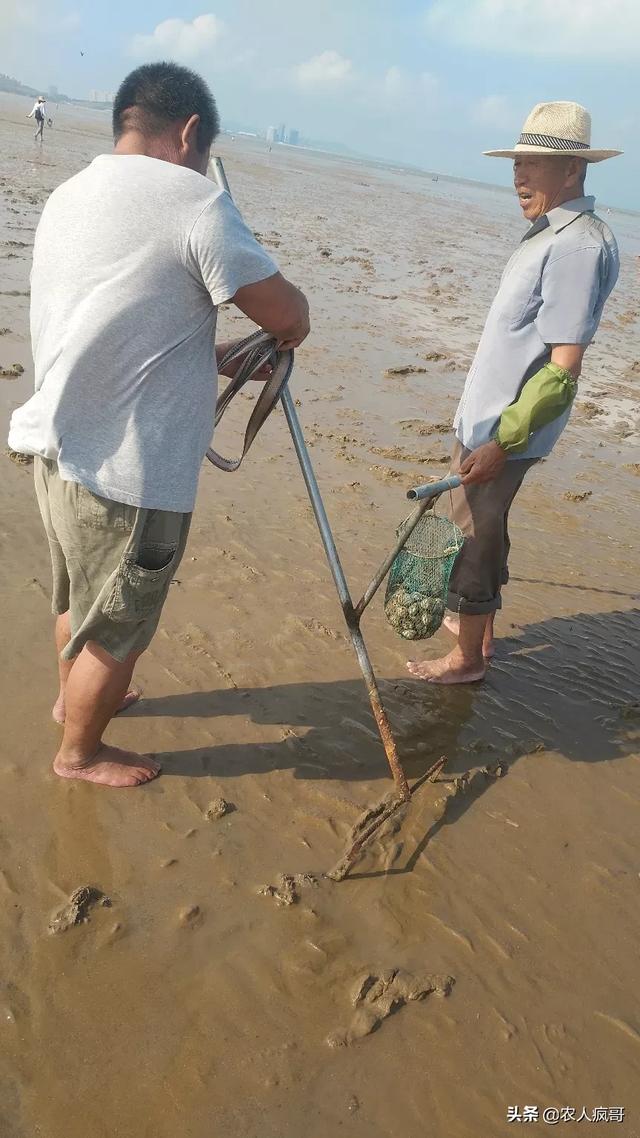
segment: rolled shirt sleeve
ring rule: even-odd
[[[589,344],[595,335],[602,306],[601,295],[602,249],[597,247],[586,247],[565,253],[549,260],[543,270],[541,281],[541,305],[536,316],[535,323],[540,336],[545,344]]]
[[[215,306],[230,300],[241,287],[264,280],[278,272],[278,266],[256,239],[244,221],[228,193],[223,191],[204,209],[195,222],[190,235],[187,255],[191,269],[200,276]]]

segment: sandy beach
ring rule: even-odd
[[[123,793],[61,780],[50,771],[59,730],[49,716],[56,689],[48,553],[34,499],[31,467],[3,457],[1,495],[4,726],[0,746],[0,1138],[501,1138],[514,1132],[507,1108],[538,1105],[542,1133],[544,1108],[625,1108],[625,1120],[604,1132],[640,1136],[640,906],[640,617],[637,552],[640,535],[640,218],[613,210],[606,218],[621,243],[622,274],[586,360],[573,417],[554,454],[530,472],[512,515],[512,577],[497,624],[499,647],[483,685],[435,689],[406,674],[406,655],[441,655],[451,642],[447,633],[409,647],[388,627],[378,598],[362,623],[407,772],[414,779],[445,753],[447,779],[474,771],[469,791],[446,803],[453,784],[443,779],[417,793],[402,829],[379,840],[341,885],[325,879],[360,811],[387,789],[387,769],[283,417],[274,413],[238,474],[204,467],[190,542],[154,642],[136,671],[144,698],[109,727],[110,741],[160,755],[164,776],[141,791]],[[348,578],[358,596],[408,513],[405,490],[447,470],[453,412],[504,263],[524,230],[515,201],[500,191],[298,150],[223,137],[216,146],[243,214],[285,271],[309,296],[314,331],[297,356],[291,387]],[[107,115],[60,108],[41,148],[34,143],[27,99],[0,95],[0,406],[4,439],[10,413],[33,389],[28,320],[30,252],[38,217],[50,191],[111,145]],[[221,453],[237,453],[253,394],[240,396],[215,441]],[[220,312],[221,339],[251,330],[239,312]],[[56,917],[82,887],[77,925]],[[557,1123],[558,1135],[581,1133],[575,1121]],[[220,818],[211,804],[221,797],[232,807]],[[299,875],[285,897],[280,875]],[[499,765],[502,777],[484,777],[486,764]]]

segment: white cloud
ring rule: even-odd
[[[50,39],[50,27],[54,24],[58,31],[75,32],[81,25],[80,13],[75,10],[67,10],[59,7],[55,0],[50,0],[48,11],[49,21],[43,21],[41,10],[36,0],[0,0],[0,41],[5,49],[10,38],[15,38],[19,44],[21,37]]]
[[[181,18],[170,18],[158,24],[151,34],[139,34],[134,36],[130,45],[131,54],[138,57],[170,57],[176,59],[189,61],[205,54],[219,41],[224,31],[224,25],[213,13],[207,13],[188,21]]]
[[[325,89],[335,89],[343,87],[353,79],[353,68],[352,61],[342,56],[334,50],[328,50],[294,67],[294,78],[299,85],[306,88]]]
[[[637,56],[640,33],[640,3],[635,0],[562,0],[435,0],[425,14],[426,29],[436,38],[442,38],[460,45],[480,50],[551,57],[614,58]]]
[[[7,34],[37,25],[37,5],[34,0],[5,0],[0,6],[0,32]]]
[[[513,105],[503,96],[492,95],[482,98],[470,108],[472,120],[479,125],[503,130],[510,129],[515,129],[520,126],[520,117],[514,111]]]
[[[287,76],[288,80],[310,92],[325,94],[332,91],[341,91],[348,86],[351,96],[357,104],[376,108],[378,112],[419,111],[427,104],[432,105],[439,90],[438,78],[428,72],[415,73],[397,66],[391,66],[382,74],[374,75],[357,70],[351,61],[331,49],[291,68]]]
[[[413,74],[397,66],[393,66],[386,71],[384,76],[381,89],[384,101],[388,104],[398,109],[412,107],[419,113],[426,103],[432,103],[439,89],[439,84],[437,78],[429,72]]]

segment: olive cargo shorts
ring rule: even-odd
[[[491,482],[458,487],[451,492],[451,507],[448,512],[465,536],[464,544],[454,564],[449,584],[447,607],[453,612],[471,615],[489,614],[501,608],[501,587],[509,581],[508,558],[510,547],[508,528],[509,510],[527,472],[538,459],[509,459],[505,464],[501,473]],[[462,463],[471,452],[456,439],[451,462],[451,473],[458,473]]]
[[[63,659],[74,659],[88,640],[95,642],[121,663],[132,651],[141,652],[148,646],[156,630],[171,581],[184,553],[192,514],[138,508],[97,496],[79,483],[62,480],[56,462],[36,457],[34,462],[36,495],[49,543],[53,575],[52,610],[55,616],[70,611],[71,640],[62,653]]]

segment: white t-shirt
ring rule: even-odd
[[[87,168],[56,189],[46,204],[36,233],[31,281],[31,328],[36,394],[12,415],[9,438],[11,449],[57,460],[62,479],[79,482],[100,496],[141,507],[187,512],[193,509],[200,466],[213,432],[217,379],[214,345],[218,305],[234,296],[239,288],[274,275],[278,267],[253,236],[228,195],[208,179],[189,169],[143,155],[98,156]]]

